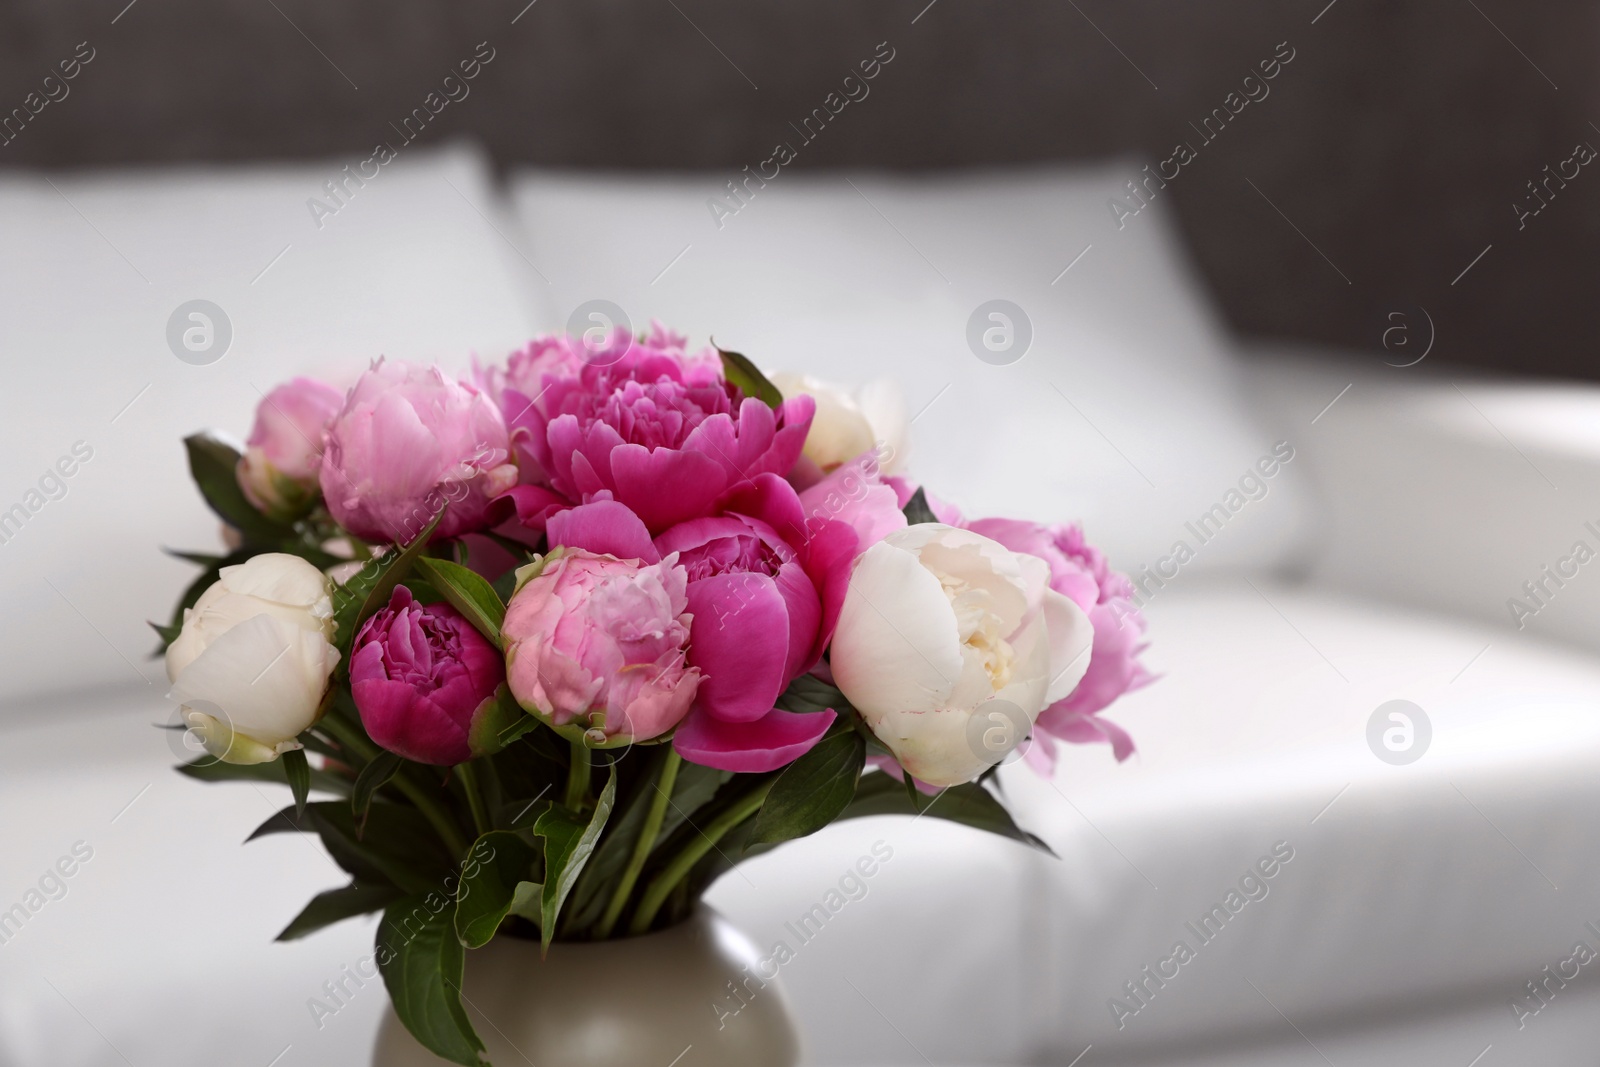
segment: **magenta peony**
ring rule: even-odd
[[[854,531],[843,521],[807,520],[799,498],[784,478],[764,473],[731,494],[720,515],[697,518],[675,525],[652,540],[642,520],[615,501],[598,501],[553,516],[547,529],[552,542],[649,561],[675,557],[687,575],[687,604],[692,617],[688,663],[703,675],[693,708],[673,736],[677,751],[692,762],[735,772],[766,772],[790,762],[813,746],[834,720],[835,712],[793,713],[774,706],[791,681],[817,664],[837,621],[858,544]]]
[[[237,477],[241,490],[255,507],[274,519],[289,520],[301,516],[314,502],[324,447],[325,428],[344,403],[343,393],[331,386],[310,378],[298,377],[267,392],[257,409],[254,425],[237,468]]]
[[[367,619],[353,642],[350,666],[352,696],[368,733],[378,745],[407,759],[434,765],[453,765],[492,749],[493,738],[476,738],[473,728],[488,719],[505,674],[500,652],[447,603],[419,604],[404,585],[395,588],[388,605]]]
[[[700,672],[685,662],[689,634],[685,571],[672,560],[652,564],[560,548],[544,558],[537,574],[525,581],[510,600],[502,629],[510,691],[521,706],[570,738],[585,736],[596,747],[654,738],[673,728],[687,714],[701,680]]]
[[[434,535],[439,540],[488,527],[490,500],[516,483],[517,470],[509,461],[509,438],[499,410],[474,387],[449,379],[439,368],[379,360],[360,378],[330,426],[320,479],[324,499],[336,522],[363,540],[404,544],[415,538],[444,507],[449,507]]]
[[[801,454],[814,410],[814,400],[804,395],[785,402],[775,410],[723,380],[714,356],[685,356],[679,338],[659,330],[644,341],[629,341],[626,350],[611,362],[585,362],[576,374],[544,373],[534,396],[508,386],[500,397],[515,443],[528,454],[523,466],[539,471],[545,484],[527,483],[513,496],[523,521],[537,525],[562,506],[612,498],[634,511],[652,533],[711,512],[717,501],[734,486],[760,473],[786,474]]]
[[[1014,550],[1036,556],[1049,564],[1051,587],[1069,598],[1087,613],[1093,628],[1093,644],[1087,672],[1069,695],[1044,710],[1036,721],[1033,742],[1025,755],[1030,763],[1046,774],[1054,771],[1057,740],[1076,743],[1110,742],[1116,760],[1124,760],[1135,748],[1126,731],[1096,714],[1122,695],[1155,680],[1138,659],[1144,648],[1145,621],[1132,601],[1133,587],[1125,576],[1110,570],[1102,553],[1086,543],[1077,525],[1045,526],[1031,522],[1003,519],[981,519],[965,526]]]

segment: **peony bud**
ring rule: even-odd
[[[288,522],[304,514],[315,500],[324,445],[325,428],[344,402],[343,394],[329,385],[301,376],[270,391],[258,406],[254,426],[237,468],[237,481],[248,500],[269,517]]]
[[[503,625],[510,691],[522,707],[573,740],[583,736],[595,748],[655,738],[676,726],[689,710],[702,676],[685,662],[691,616],[687,614],[687,575],[674,556],[656,564],[564,549],[551,552],[511,598]]]
[[[440,540],[487,527],[490,500],[517,483],[517,469],[509,460],[509,437],[499,410],[476,387],[451,380],[438,368],[379,360],[361,377],[329,427],[326,453],[319,477],[324,499],[335,520],[349,532],[370,541],[404,544],[414,539],[445,506],[449,507],[434,536]]]
[[[1049,587],[1049,566],[1033,556],[1015,553],[989,538],[939,523],[921,523],[890,533],[858,558],[833,639],[830,661],[835,682],[909,774],[934,786],[948,786],[970,781],[1003,755],[976,740],[998,713],[1016,711],[1030,726],[1047,706],[1069,694],[1087,670],[1093,633],[1087,615],[1072,600]],[[1021,731],[1010,739],[1013,746],[1024,739]]]
[[[476,736],[474,728],[490,720],[505,673],[500,652],[449,603],[418,604],[408,587],[397,585],[387,606],[366,619],[352,646],[350,671],[352,694],[368,734],[379,746],[413,761],[444,766],[457,764],[493,749],[493,738]]]
[[[168,696],[181,702],[185,720],[198,732],[207,750],[225,762],[244,764],[266,762],[299,745],[294,738],[316,721],[328,680],[340,656],[330,641],[334,627],[328,579],[315,567],[298,556],[269,552],[221,570],[219,580],[203,592],[193,607],[185,611],[181,632],[166,651],[166,670],[173,685]]]

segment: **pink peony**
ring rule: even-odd
[[[700,672],[684,661],[689,632],[685,570],[673,560],[650,564],[564,548],[545,557],[540,573],[526,581],[510,600],[502,628],[510,690],[521,706],[572,739],[587,734],[591,744],[604,745],[654,738],[673,728],[687,714],[701,680]]]
[[[266,394],[257,409],[254,425],[236,472],[240,488],[253,506],[275,519],[290,520],[304,513],[314,501],[323,454],[325,428],[344,403],[343,393],[328,384],[299,376]]]
[[[490,749],[494,738],[474,738],[474,728],[492,709],[505,672],[500,652],[448,603],[418,604],[408,587],[396,586],[388,605],[367,619],[353,643],[350,670],[352,694],[367,732],[378,745],[407,759],[434,765],[454,765]]]
[[[739,772],[766,772],[790,762],[812,747],[834,721],[835,712],[794,713],[774,707],[791,680],[818,664],[839,615],[858,541],[849,525],[835,520],[807,520],[799,498],[786,480],[770,472],[733,491],[719,515],[691,519],[668,528],[652,540],[644,523],[622,504],[604,499],[552,516],[548,526],[550,542],[649,561],[675,557],[688,576],[687,599],[692,618],[688,663],[703,675],[693,708],[674,734],[674,746],[684,758],[703,765]]]
[[[904,528],[907,523],[895,481],[882,477],[877,450],[871,450],[845,463],[801,490],[799,497],[808,518],[840,521],[850,526],[858,535],[858,551],[863,551],[892,531]]]
[[[339,525],[364,540],[402,544],[414,539],[442,508],[449,507],[434,536],[436,540],[488,527],[490,501],[516,483],[517,470],[509,461],[509,437],[499,410],[473,386],[449,379],[439,368],[379,360],[360,378],[330,426],[320,480],[327,507]]]
[[[1116,760],[1123,760],[1135,750],[1131,737],[1120,727],[1098,717],[1098,713],[1123,694],[1149,684],[1154,678],[1137,659],[1144,649],[1145,620],[1132,602],[1133,588],[1126,576],[1110,570],[1102,553],[1086,543],[1077,525],[1044,526],[1031,522],[1003,519],[983,519],[964,524],[969,529],[1016,551],[1039,557],[1050,566],[1050,586],[1073,601],[1088,614],[1094,633],[1088,671],[1070,695],[1045,709],[1036,721],[1033,742],[1025,754],[1031,765],[1047,774],[1054,771],[1057,740],[1076,743],[1110,742]]]
[[[628,348],[609,362],[585,362],[576,375],[543,374],[537,393],[531,396],[508,386],[501,397],[517,448],[526,450],[525,468],[537,470],[548,485],[524,484],[512,495],[523,522],[538,526],[560,507],[610,498],[628,506],[654,534],[676,523],[711,513],[716,502],[733,487],[761,473],[786,474],[801,454],[814,410],[812,398],[800,396],[774,410],[723,380],[714,356],[685,356],[678,338],[659,329],[644,342],[617,336]]]

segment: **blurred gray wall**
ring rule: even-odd
[[[1437,357],[1544,373],[1598,377],[1593,309],[1600,270],[1600,169],[1569,162],[1579,141],[1600,147],[1595,65],[1600,7],[1568,0],[1532,5],[1499,0],[1248,0],[1179,4],[1166,0],[892,0],[554,0],[447,3],[274,0],[13,0],[0,8],[0,115],[11,115],[84,40],[95,54],[59,99],[10,127],[0,166],[52,167],[201,160],[242,161],[342,154],[361,159],[485,40],[496,57],[420,138],[479,137],[500,164],[729,169],[759,162],[886,40],[895,58],[802,154],[795,166],[949,167],[1132,154],[1157,166],[1186,141],[1196,154],[1158,194],[1175,205],[1200,265],[1233,323],[1243,332],[1346,343],[1380,355],[1389,313],[1424,308],[1437,326]],[[1243,82],[1286,41],[1294,57],[1270,82]]]

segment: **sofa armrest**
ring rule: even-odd
[[[1352,593],[1475,619],[1600,651],[1600,386],[1495,378],[1436,368],[1391,368],[1372,356],[1258,348],[1246,352],[1246,380],[1263,418],[1298,449],[1319,490],[1321,515],[1306,575],[1317,584]]]

